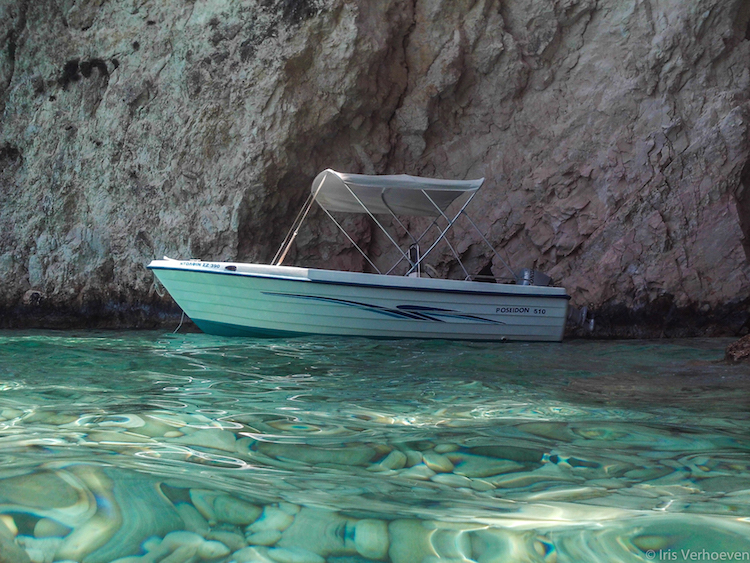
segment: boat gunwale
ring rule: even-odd
[[[309,277],[286,276],[277,274],[246,272],[212,269],[199,269],[192,267],[154,264],[153,262],[167,262],[160,260],[155,260],[146,267],[151,270],[168,270],[193,273],[282,280],[286,281],[312,283],[389,290],[477,295],[505,297],[534,298],[570,300],[571,296],[566,293],[559,294],[503,291],[490,291],[478,289],[445,288],[433,287],[412,287],[400,285],[382,285],[377,283],[324,279],[313,279]],[[378,274],[369,274],[358,272],[345,272],[333,270],[322,270],[293,267],[297,269],[336,273],[341,273],[349,275],[369,275],[378,276]],[[447,280],[441,279],[436,281],[462,283],[479,284],[486,285],[482,282],[463,280]],[[205,264],[222,264],[238,266],[242,263],[205,262]],[[256,264],[260,266],[278,268],[289,268],[289,266],[279,266]],[[398,280],[401,276],[388,276]],[[511,284],[485,284],[489,285],[513,285]],[[565,291],[564,287],[555,289]],[[540,288],[553,286],[536,286]],[[524,287],[536,287],[534,286],[520,286]]]

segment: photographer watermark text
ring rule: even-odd
[[[686,549],[678,550],[649,550],[645,553],[647,560],[658,561],[750,561],[750,551],[709,551],[705,549],[700,550]]]

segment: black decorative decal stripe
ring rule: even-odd
[[[383,315],[401,319],[419,320],[445,323],[445,319],[456,319],[467,320],[491,324],[505,324],[503,322],[463,313],[453,310],[415,305],[400,305],[395,309],[364,303],[336,298],[284,293],[268,292],[263,292],[263,294],[272,296],[332,303],[356,308]]]

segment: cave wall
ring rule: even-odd
[[[164,255],[221,260],[270,260],[307,194],[313,176],[325,167],[361,173],[404,173],[451,178],[486,178],[471,213],[514,268],[532,266],[545,271],[569,290],[575,304],[596,310],[599,336],[647,336],[744,333],[750,328],[750,138],[750,5],[744,0],[430,0],[163,0],[9,0],[0,11],[0,326],[153,326],[177,313],[169,297],[160,295],[145,264]],[[291,256],[303,265],[361,269],[366,265],[319,213],[313,215]],[[489,265],[500,276],[504,269],[466,224],[456,231],[455,246],[475,272]],[[346,224],[378,262],[394,257],[363,217],[354,217]],[[448,250],[436,255],[435,268],[443,274],[456,270]]]

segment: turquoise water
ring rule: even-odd
[[[729,340],[570,342],[559,344],[492,344],[316,338],[279,340],[229,339],[198,334],[4,331],[0,333],[0,556],[2,563],[69,561],[92,563],[270,562],[281,563],[585,562],[750,560],[750,368],[720,363]]]

